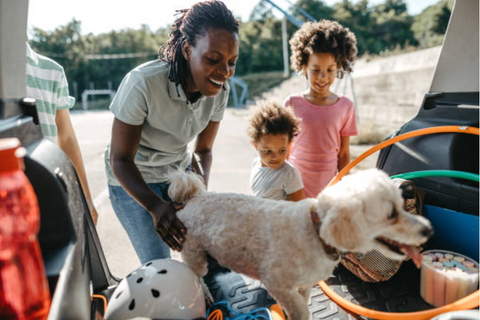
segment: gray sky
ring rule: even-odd
[[[187,8],[199,1],[185,0],[80,0],[75,1],[69,0],[29,0],[28,28],[33,26],[50,31],[61,25],[65,25],[74,18],[82,22],[82,34],[91,33],[97,34],[108,32],[112,30],[119,30],[127,28],[138,29],[142,24],[146,24],[153,30],[169,25],[173,22],[175,10]],[[223,0],[230,10],[243,21],[247,21],[252,10],[259,0]],[[413,15],[419,13],[425,8],[440,1],[438,0],[406,0],[409,13]],[[274,2],[286,10],[290,4],[284,0],[277,0]],[[340,0],[324,0],[325,4],[332,5]],[[370,5],[384,2],[384,0],[369,0]]]

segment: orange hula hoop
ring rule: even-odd
[[[434,127],[421,129],[405,133],[382,142],[368,150],[362,154],[340,171],[336,176],[329,184],[329,186],[336,183],[344,176],[355,166],[360,162],[375,152],[393,144],[397,142],[405,140],[413,137],[437,133],[465,133],[470,134],[479,135],[479,129],[477,128],[465,126],[440,126]]]
[[[346,300],[332,290],[324,281],[320,281],[319,286],[328,297],[342,307],[351,312],[375,319],[388,320],[425,320],[430,319],[440,314],[451,311],[471,309],[479,306],[479,299],[480,297],[479,290],[459,300],[444,306],[417,312],[397,313],[381,312],[362,307]],[[437,133],[463,133],[479,135],[479,129],[474,127],[462,126],[440,126],[421,129],[402,134],[385,141],[373,147],[362,154],[340,171],[334,179],[329,184],[329,186],[335,184],[355,166],[360,162],[377,151],[393,144],[413,137]]]

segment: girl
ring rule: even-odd
[[[160,51],[160,59],[143,64],[134,69],[124,78],[110,107],[115,116],[112,131],[112,139],[106,150],[106,166],[111,204],[116,214],[126,231],[142,264],[150,260],[170,257],[170,248],[180,251],[187,230],[176,216],[176,212],[179,208],[170,201],[167,194],[168,187],[167,172],[177,168],[186,169],[192,166],[192,158],[186,145],[196,137],[195,152],[199,156],[205,182],[207,185],[212,158],[211,151],[227,102],[229,88],[227,82],[234,74],[239,49],[238,22],[221,1],[205,1],[193,5],[190,9],[180,10],[180,16],[172,26],[168,42]]]
[[[339,97],[329,90],[336,77],[342,78],[344,72],[352,72],[351,66],[357,52],[355,35],[335,21],[324,20],[316,23],[307,22],[292,36],[290,43],[292,52],[291,61],[292,67],[298,72],[305,75],[309,82],[309,89],[305,92],[289,96],[284,102],[284,106],[292,107],[297,117],[301,118],[300,131],[294,142],[289,160],[301,173],[304,186],[304,193],[306,197],[316,197],[327,185],[336,174],[349,163],[349,137],[357,134],[356,117],[353,103],[347,97]]]

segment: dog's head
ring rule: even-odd
[[[345,177],[336,185],[326,188],[317,198],[322,217],[322,223],[320,234],[327,243],[343,251],[366,252],[375,249],[379,250],[386,256],[393,259],[403,259],[407,253],[414,259],[414,248],[424,243],[433,232],[429,221],[423,217],[410,214],[404,211],[403,206],[404,201],[401,195],[401,191],[385,173],[376,169],[371,169],[352,174]]]

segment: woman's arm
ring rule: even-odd
[[[305,198],[304,196],[303,189],[300,190],[295,192],[287,195],[287,200],[295,202],[303,200]]]
[[[220,122],[216,122],[210,121],[206,128],[199,134],[196,140],[194,152],[200,157],[200,164],[203,171],[203,178],[206,186],[208,187],[208,183],[211,165],[212,163],[212,150],[213,146],[218,130]],[[196,172],[200,174],[202,172]]]
[[[58,131],[58,145],[65,153],[69,158],[73,165],[78,175],[89,209],[94,224],[96,225],[98,217],[98,214],[92,200],[87,180],[81,152],[71,121],[69,111],[68,109],[64,109],[60,110],[57,110],[55,120]]]
[[[341,137],[341,143],[340,150],[338,156],[338,171],[341,171],[344,167],[348,165],[350,161],[349,142],[349,137],[347,136],[345,137]]]
[[[114,174],[124,189],[151,214],[157,231],[164,241],[173,249],[179,251],[181,250],[181,245],[184,241],[184,236],[186,229],[182,222],[177,218],[175,213],[179,208],[175,207],[174,203],[165,201],[153,192],[143,178],[134,161],[135,156],[139,145],[142,129],[141,125],[136,126],[127,124],[115,118],[113,123],[112,132],[112,137],[110,149],[110,163]]]

